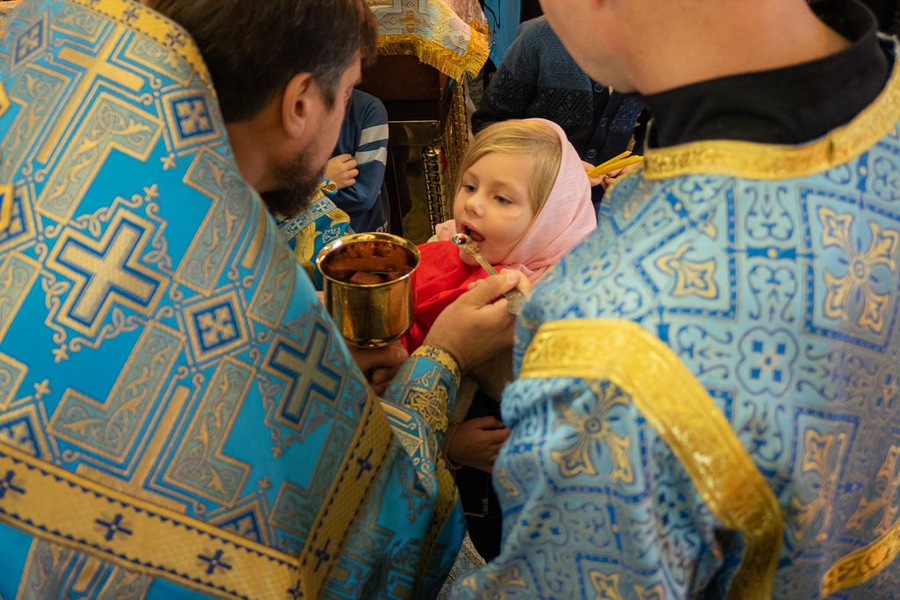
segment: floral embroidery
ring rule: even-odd
[[[684,255],[692,248],[690,242],[685,242],[674,253],[663,256],[658,259],[656,264],[663,273],[676,276],[675,287],[672,292],[675,297],[693,296],[712,299],[717,298],[719,293],[714,277],[716,266],[715,260],[710,260],[703,262],[698,262],[687,260]]]
[[[890,296],[887,279],[879,276],[877,267],[884,267],[893,273],[897,266],[897,254],[900,247],[900,232],[883,228],[876,223],[870,223],[871,241],[867,249],[862,250],[862,240],[853,241],[851,231],[853,216],[849,214],[839,214],[828,208],[819,209],[819,217],[823,225],[822,242],[824,247],[839,247],[845,254],[837,260],[847,270],[842,276],[826,270],[824,274],[826,293],[824,312],[826,317],[854,323],[875,333],[882,333],[886,324],[886,317]]]
[[[608,449],[613,466],[611,480],[633,483],[634,475],[629,455],[630,439],[616,434],[613,430],[613,425],[621,419],[614,410],[618,406],[629,406],[629,398],[616,387],[609,384],[592,384],[597,400],[593,410],[586,404],[567,406],[561,411],[558,429],[563,427],[573,430],[563,438],[568,445],[565,449],[552,452],[551,456],[558,465],[564,477],[572,477],[582,474],[595,476],[598,472],[591,454],[591,450],[605,445]]]

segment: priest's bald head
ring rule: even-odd
[[[197,44],[210,72],[240,170],[247,181],[261,193],[284,192],[266,197],[270,209],[285,215],[296,214],[312,194],[337,141],[347,101],[360,76],[362,59],[375,55],[376,20],[363,0],[268,0],[257,2],[242,0],[144,0],[147,5],[184,27]]]
[[[846,41],[817,18],[806,0],[541,0],[541,5],[550,24],[576,61],[591,77],[622,91],[638,91],[644,94],[652,94],[694,83],[733,74],[766,70],[808,61],[836,52],[846,46]]]

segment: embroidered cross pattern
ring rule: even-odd
[[[115,293],[144,306],[150,303],[160,283],[136,270],[131,263],[135,261],[134,252],[144,233],[136,224],[124,221],[113,231],[109,231],[100,243],[102,248],[91,248],[72,238],[62,240],[64,245],[57,261],[78,273],[82,281],[76,283],[75,291],[78,297],[71,310],[71,316],[88,327],[92,324],[104,301],[110,293]]]
[[[307,345],[308,351],[304,352],[292,345],[279,341],[270,362],[271,368],[277,372],[289,377],[292,381],[281,411],[282,416],[294,423],[299,423],[311,394],[318,394],[329,402],[336,398],[341,385],[341,376],[334,372],[325,361],[328,348],[328,335],[324,329],[317,326],[313,330]]]
[[[216,307],[216,308],[207,312],[201,313],[196,316],[197,326],[201,333],[202,344],[205,350],[210,350],[223,343],[229,342],[237,337],[237,333],[234,323],[234,316],[228,305]]]
[[[65,107],[42,146],[37,156],[39,162],[46,163],[59,144],[67,127],[75,120],[75,114],[88,97],[100,77],[115,81],[116,85],[138,93],[144,84],[144,79],[116,65],[112,61],[119,36],[113,34],[97,49],[96,54],[92,55],[70,47],[63,47],[58,54],[60,59],[83,69]]]
[[[139,16],[136,9],[133,7],[123,13],[123,18],[126,23],[131,23],[131,21],[136,20]]]
[[[25,494],[26,490],[15,483],[15,472],[12,470],[8,470],[5,475],[0,481],[0,499],[5,498],[7,492],[14,492],[20,494]]]
[[[331,559],[331,555],[327,551],[330,544],[330,539],[326,540],[325,544],[314,552],[317,562],[314,570],[318,571],[320,567]]]
[[[302,586],[299,580],[293,587],[287,590],[289,597],[293,600],[299,600],[304,597]]]
[[[187,138],[193,136],[210,132],[212,128],[211,122],[205,102],[200,98],[189,98],[174,103],[175,112],[178,118],[178,126],[183,137]]]
[[[367,455],[364,457],[357,458],[357,463],[359,466],[359,470],[356,478],[358,479],[362,476],[364,472],[371,471],[373,470],[373,466],[370,461],[373,453],[373,449],[370,449]]]
[[[231,570],[232,566],[224,561],[224,552],[221,550],[217,550],[212,556],[198,555],[199,559],[207,564],[206,569],[206,575],[214,575],[217,569]]]
[[[133,531],[126,526],[123,521],[124,518],[122,514],[116,514],[112,520],[95,519],[95,523],[106,529],[106,533],[104,535],[105,541],[112,541],[117,534],[122,534],[127,537],[128,536],[133,535]]]
[[[880,335],[888,325],[893,304],[892,297],[885,275],[894,272],[897,267],[900,244],[900,231],[883,227],[877,222],[868,222],[869,240],[867,244],[861,235],[854,235],[854,230],[861,228],[852,214],[840,214],[824,206],[819,211],[819,218],[822,224],[822,244],[824,248],[837,248],[844,255],[831,263],[836,269],[827,269],[824,274],[826,293],[823,310],[826,317],[848,323],[852,322],[874,334]]]
[[[173,32],[171,31],[166,34],[167,45],[171,47],[183,47],[185,43],[182,33],[178,32]]]
[[[17,63],[26,59],[38,49],[42,46],[43,32],[42,24],[39,22],[26,31],[17,43],[15,56]]]
[[[762,341],[753,341],[752,348],[753,353],[762,356],[762,365],[751,368],[750,372],[752,379],[759,379],[763,375],[763,371],[771,375],[772,380],[780,383],[783,378],[782,369],[778,368],[775,363],[776,357],[784,357],[787,352],[786,344],[782,343],[776,344],[774,353],[767,352]]]

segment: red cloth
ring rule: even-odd
[[[467,290],[469,283],[485,278],[489,275],[480,267],[466,265],[460,257],[458,247],[451,242],[439,241],[420,245],[421,261],[413,276],[412,282],[415,296],[415,313],[413,325],[402,340],[404,345],[410,354],[421,346],[428,332],[441,312]]]

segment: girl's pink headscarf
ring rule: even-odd
[[[557,177],[546,203],[530,225],[524,236],[512,249],[500,266],[517,269],[525,274],[532,281],[536,281],[565,254],[596,228],[596,215],[591,199],[591,187],[582,162],[563,130],[553,122],[542,119],[534,119],[553,129],[559,137],[562,148],[560,165]],[[437,240],[448,240],[457,233],[454,219],[436,226]]]

